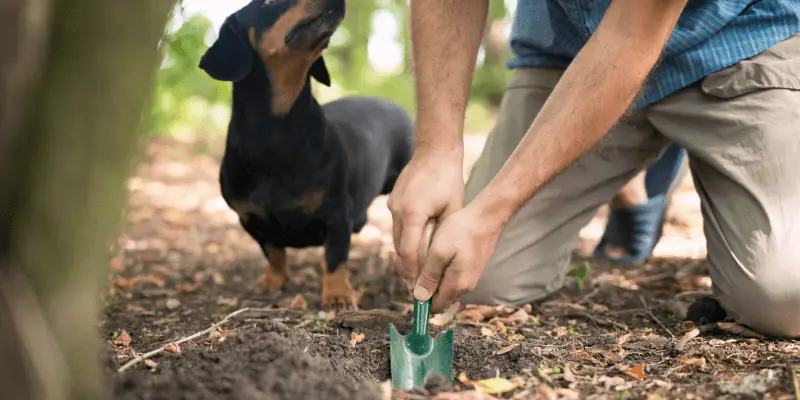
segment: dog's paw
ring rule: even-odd
[[[335,272],[323,272],[322,289],[322,307],[330,309],[332,308],[339,309],[358,309],[357,300],[357,294],[353,289],[349,281],[349,271],[346,265],[342,264]]]
[[[288,278],[288,274],[275,270],[268,265],[267,266],[263,274],[259,277],[257,285],[257,292],[280,293]]]

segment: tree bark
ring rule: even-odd
[[[102,305],[100,295],[107,269],[108,249],[118,231],[125,191],[124,183],[131,166],[144,111],[147,106],[159,60],[158,46],[173,0],[0,0],[0,399],[91,399],[107,397],[100,369],[97,324]]]

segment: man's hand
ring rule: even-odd
[[[401,173],[390,196],[387,204],[393,216],[393,232],[395,248],[400,258],[400,273],[407,282],[411,291],[419,273],[419,254],[423,239],[423,230],[426,223],[431,219],[443,220],[462,207],[464,195],[463,164],[460,152],[450,154],[416,155]]]
[[[473,206],[467,206],[453,214],[436,227],[426,259],[413,292],[416,301],[426,301],[433,296],[431,312],[437,313],[442,311],[462,295],[473,290],[477,284],[494,250],[503,226],[502,221],[490,213]]]
[[[489,0],[411,0],[410,7],[411,32],[417,105],[415,148],[413,157],[398,179],[390,196],[388,205],[392,213],[394,228],[394,244],[400,258],[400,272],[412,289],[420,268],[419,257],[423,228],[428,220],[434,218],[441,220],[461,208],[464,194],[463,167],[463,124],[476,58],[486,21]]]

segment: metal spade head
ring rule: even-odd
[[[390,345],[391,375],[392,385],[395,390],[409,390],[415,387],[422,387],[428,374],[433,373],[442,375],[448,384],[452,382],[453,344],[453,331],[449,330],[441,337],[437,339],[430,337],[428,330],[428,325],[430,314],[431,300],[424,302],[414,300],[414,312],[412,330],[408,335],[401,335],[394,326],[390,324]],[[423,265],[433,233],[434,225],[433,221],[429,221],[424,232],[425,243],[423,245],[420,259]]]
[[[448,382],[452,382],[453,342],[453,331],[449,330],[441,337],[437,339],[430,336],[428,332],[428,322],[430,314],[430,299],[426,302],[414,301],[414,317],[412,331],[407,335],[401,335],[393,325],[389,326],[390,336],[391,378],[393,388],[397,390],[409,390],[415,387],[422,387],[427,376],[432,372],[442,375]]]

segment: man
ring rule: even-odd
[[[439,311],[463,295],[462,302],[522,304],[539,299],[563,286],[566,269],[580,229],[590,220],[598,206],[609,201],[615,193],[673,142],[687,150],[704,217],[709,267],[716,299],[733,319],[767,335],[800,337],[800,203],[800,170],[796,162],[800,147],[800,0],[613,0],[519,0],[511,39],[513,76],[503,100],[498,121],[465,187],[462,178],[462,127],[474,64],[486,17],[488,0],[411,0],[411,18],[418,102],[416,149],[412,160],[401,176],[388,202],[394,218],[394,238],[403,271],[417,300],[433,299],[433,311]],[[421,271],[417,264],[424,223],[432,217],[438,221],[427,260]]]

